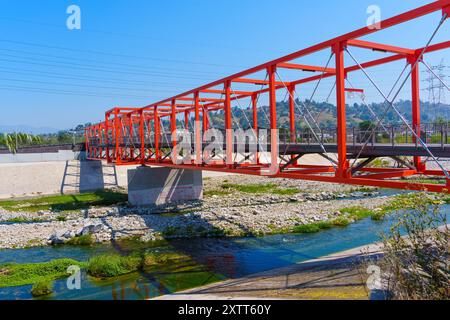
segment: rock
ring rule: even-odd
[[[67,231],[56,231],[54,234],[53,233],[49,239],[49,243],[53,245],[63,244],[69,240],[71,238],[66,237],[67,233]]]
[[[104,229],[104,225],[102,224],[98,224],[94,225],[88,225],[82,228],[80,235],[82,235],[95,234],[100,232]]]

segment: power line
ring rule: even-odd
[[[89,28],[83,28],[83,32],[101,34],[110,35],[120,37],[132,38],[143,39],[162,40],[162,38],[152,37],[147,35],[132,33],[134,34],[122,33],[115,33],[107,31]],[[44,26],[50,28],[57,29],[61,30],[61,25],[53,24],[48,23],[40,21],[34,21],[28,20],[9,17],[0,17],[0,20],[7,20],[19,22],[28,24],[32,24]],[[226,48],[235,50],[238,48],[234,47],[225,46],[214,44],[213,46],[209,41],[207,44],[203,42],[182,41],[178,39],[174,40],[171,38],[170,43],[177,42],[184,45],[191,45],[222,49]],[[242,50],[249,51],[254,50],[251,48],[239,48]],[[66,32],[65,28],[63,32]]]
[[[168,78],[189,79],[200,80],[204,81],[208,79],[198,77],[188,76],[184,76],[182,75],[178,76],[173,74],[161,73],[150,73],[131,71],[116,69],[112,69],[110,68],[106,69],[91,67],[88,65],[80,64],[72,62],[71,64],[57,61],[42,59],[40,60],[49,63],[44,63],[31,61],[26,58],[18,57],[18,58],[24,60],[4,59],[0,59],[2,61],[12,63],[20,63],[50,67],[65,68],[71,68],[72,70],[75,65],[79,70],[93,71],[100,72],[112,73],[117,74],[117,73],[124,74],[146,76],[155,76]],[[0,56],[4,56],[17,58],[18,56],[4,54],[0,54]]]
[[[7,91],[31,92],[33,93],[56,94],[70,95],[77,96],[99,97],[104,98],[134,98],[143,100],[148,99],[148,96],[126,95],[118,95],[114,93],[107,93],[99,94],[94,92],[74,91],[61,90],[57,89],[38,88],[28,87],[5,85],[0,86],[0,90]]]
[[[5,51],[10,52],[21,53],[34,56],[33,57],[37,56],[41,56],[54,58],[58,59],[69,60],[71,64],[74,61],[85,61],[92,62],[96,64],[106,64],[108,65],[113,64],[119,66],[123,66],[137,69],[141,70],[144,69],[148,69],[147,67],[140,65],[126,64],[114,62],[106,62],[98,60],[88,59],[81,59],[78,57],[75,58],[71,57],[54,55],[32,52],[12,49],[0,48],[0,51]],[[174,71],[178,74],[180,73],[178,72],[194,73],[198,74],[199,73],[214,75],[217,75],[217,73],[213,72],[191,70],[175,69],[156,67],[152,66],[151,69],[158,69],[164,71]],[[11,54],[6,56],[19,57],[16,55],[12,56]]]
[[[0,78],[0,80],[6,81],[19,82],[38,84],[60,85],[64,86],[68,86],[83,87],[87,88],[104,89],[121,90],[140,91],[149,93],[154,92],[166,92],[173,93],[174,90],[165,90],[145,89],[141,89],[122,87],[112,87],[100,86],[92,85],[74,84],[70,84],[54,82],[40,81],[28,80],[20,79],[4,78]]]
[[[28,46],[45,48],[65,51],[76,52],[81,52],[91,54],[101,55],[106,56],[112,56],[124,58],[140,59],[141,60],[157,61],[175,63],[197,65],[201,65],[213,67],[232,67],[241,68],[241,66],[229,65],[218,64],[199,62],[180,60],[172,59],[168,59],[149,57],[138,56],[106,52],[91,50],[76,49],[72,48],[57,46],[46,45],[42,44],[25,42],[6,39],[0,39],[0,42],[16,44]]]
[[[0,71],[3,73],[18,74],[30,76],[36,76],[43,77],[47,75],[52,78],[58,78],[72,80],[80,80],[94,82],[100,81],[104,82],[113,83],[117,83],[121,84],[125,83],[131,83],[142,86],[145,85],[152,85],[177,88],[180,88],[180,86],[165,82],[145,81],[141,81],[132,79],[102,78],[104,77],[86,76],[72,75],[68,76],[64,73],[50,72],[46,71],[15,68],[0,67]],[[191,84],[183,84],[187,86]]]

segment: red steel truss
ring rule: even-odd
[[[447,192],[450,188],[450,176],[446,170],[428,170],[423,158],[436,149],[419,144],[421,135],[419,63],[425,54],[450,48],[450,40],[416,49],[404,48],[360,40],[364,36],[437,12],[442,12],[442,24],[450,12],[450,0],[439,0],[383,21],[380,28],[366,27],[235,74],[164,100],[139,108],[115,108],[106,112],[105,121],[87,128],[85,132],[87,156],[89,160],[102,160],[119,165],[151,165],[174,168],[199,170],[220,171],[253,175],[265,175],[269,164],[261,161],[258,153],[256,163],[235,160],[236,154],[233,132],[233,118],[232,103],[245,99],[250,99],[253,112],[252,127],[258,133],[258,100],[261,95],[266,95],[269,101],[270,137],[270,162],[279,164],[276,171],[271,173],[270,177],[290,178],[346,184],[439,192]],[[349,73],[384,65],[396,61],[404,61],[409,64],[413,119],[410,125],[415,134],[410,148],[397,149],[393,144],[392,151],[386,151],[386,155],[413,157],[413,163],[404,162],[404,168],[375,168],[367,167],[375,158],[384,156],[374,148],[369,149],[364,145],[349,146],[346,113],[346,92],[362,92],[362,89],[346,87],[346,80]],[[332,145],[326,145],[330,152],[337,155],[337,160],[329,165],[299,165],[298,161],[304,154],[317,153],[331,160],[325,151],[318,148],[320,141],[314,146],[299,143],[295,116],[295,90],[303,84],[320,81],[325,78],[336,78],[337,130]],[[197,148],[190,163],[174,164],[169,154],[177,147],[176,136],[169,134],[183,128],[190,128],[193,133],[195,145],[202,145],[202,133],[212,126],[207,114],[223,110],[226,135],[224,147],[226,163],[220,158],[206,164],[201,147]],[[290,125],[287,141],[280,142],[277,121],[277,93],[284,89],[289,95]],[[346,66],[344,59],[349,47],[354,47],[390,53],[387,57],[362,63]],[[334,67],[297,64],[295,60],[326,49],[331,50],[335,60]],[[283,69],[316,72],[316,75],[288,82],[283,81],[277,71]],[[446,184],[430,184],[407,181],[402,178],[424,175],[437,177],[442,180],[446,180]],[[254,84],[259,90],[241,91],[232,89],[238,84]],[[450,148],[446,149],[447,139],[442,144],[441,157],[450,157]],[[361,160],[355,168],[351,163],[352,159]],[[267,74],[263,80],[254,74]],[[190,125],[191,120],[202,125]],[[379,145],[380,150],[385,150],[387,146]],[[279,154],[289,155],[288,159]],[[170,123],[170,131],[166,124]]]

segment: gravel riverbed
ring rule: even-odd
[[[315,182],[243,176],[235,176],[205,178],[204,189],[207,195],[204,200],[185,203],[179,203],[156,207],[132,208],[125,206],[98,207],[71,213],[49,212],[10,212],[0,209],[0,249],[20,248],[64,243],[68,240],[81,235],[92,234],[97,242],[103,242],[132,237],[139,237],[146,241],[164,238],[226,235],[231,236],[260,235],[291,229],[295,226],[333,219],[341,214],[339,210],[350,207],[361,206],[370,209],[375,209],[387,203],[391,197],[381,195],[374,189],[359,189],[355,187]],[[217,194],[213,191],[222,191],[223,184],[248,185],[262,185],[272,184],[282,189],[299,190],[296,194],[285,195],[270,193],[252,194],[231,190]]]

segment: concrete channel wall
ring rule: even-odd
[[[0,154],[0,199],[6,199],[14,197],[25,197],[41,195],[46,195],[66,193],[75,193],[120,187],[127,188],[127,173],[129,169],[133,169],[133,167],[118,167],[97,161],[85,161],[83,152],[76,152],[64,150],[53,153],[43,153],[21,154],[14,155],[8,154]]]

